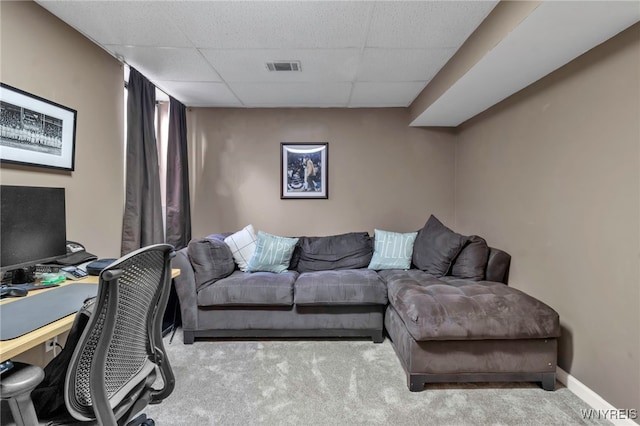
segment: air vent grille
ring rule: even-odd
[[[269,71],[279,72],[284,71],[301,71],[301,66],[300,61],[275,61],[266,63],[266,66]]]

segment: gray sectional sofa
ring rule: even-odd
[[[554,389],[558,339],[560,332],[558,314],[550,307],[530,296],[507,285],[510,256],[503,251],[489,247],[483,239],[476,236],[468,237],[455,233],[432,216],[415,239],[410,270],[375,270],[367,268],[374,251],[374,244],[366,231],[323,237],[301,237],[296,245],[287,273],[242,272],[237,269],[223,238],[230,234],[218,234],[191,241],[188,247],[178,252],[172,266],[182,271],[174,281],[180,304],[185,345],[198,338],[321,337],[370,337],[375,342],[383,342],[385,330],[405,370],[409,390],[422,390],[426,382],[507,381],[539,381],[545,389]]]
[[[383,318],[388,300],[385,283],[375,271],[366,268],[373,252],[369,234],[362,232],[328,237],[302,237],[291,260],[290,270],[279,274],[268,272],[242,272],[236,269],[222,279],[217,266],[233,259],[224,242],[225,234],[218,234],[192,241],[188,247],[178,252],[173,264],[182,273],[174,280],[181,308],[184,343],[193,343],[195,338],[236,337],[371,337],[374,342],[383,342]]]

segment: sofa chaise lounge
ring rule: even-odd
[[[245,337],[370,337],[375,342],[382,342],[386,331],[407,375],[407,385],[411,391],[422,390],[426,382],[539,381],[544,389],[554,390],[558,338],[560,334],[558,313],[545,304],[507,284],[511,257],[505,252],[488,246],[481,237],[465,237],[452,231],[432,216],[417,234],[412,248],[410,269],[368,269],[375,249],[367,232],[359,232],[323,237],[301,237],[297,243],[286,272],[241,272],[225,241],[229,234],[218,234],[192,241],[188,247],[179,251],[172,265],[182,271],[174,281],[180,304],[185,344],[192,344],[196,338]]]

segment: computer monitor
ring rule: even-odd
[[[0,185],[0,273],[32,266],[38,264],[52,261],[66,255],[66,229],[65,188]]]

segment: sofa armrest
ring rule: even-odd
[[[182,326],[184,330],[193,330],[197,329],[197,296],[195,278],[195,274],[191,264],[187,255],[187,249],[185,248],[178,251],[172,261],[172,268],[180,269],[180,275],[174,279],[175,288],[179,299],[182,319]]]
[[[486,271],[486,280],[508,284],[509,271],[510,267],[511,256],[507,253],[501,250],[491,247],[490,248]]]

